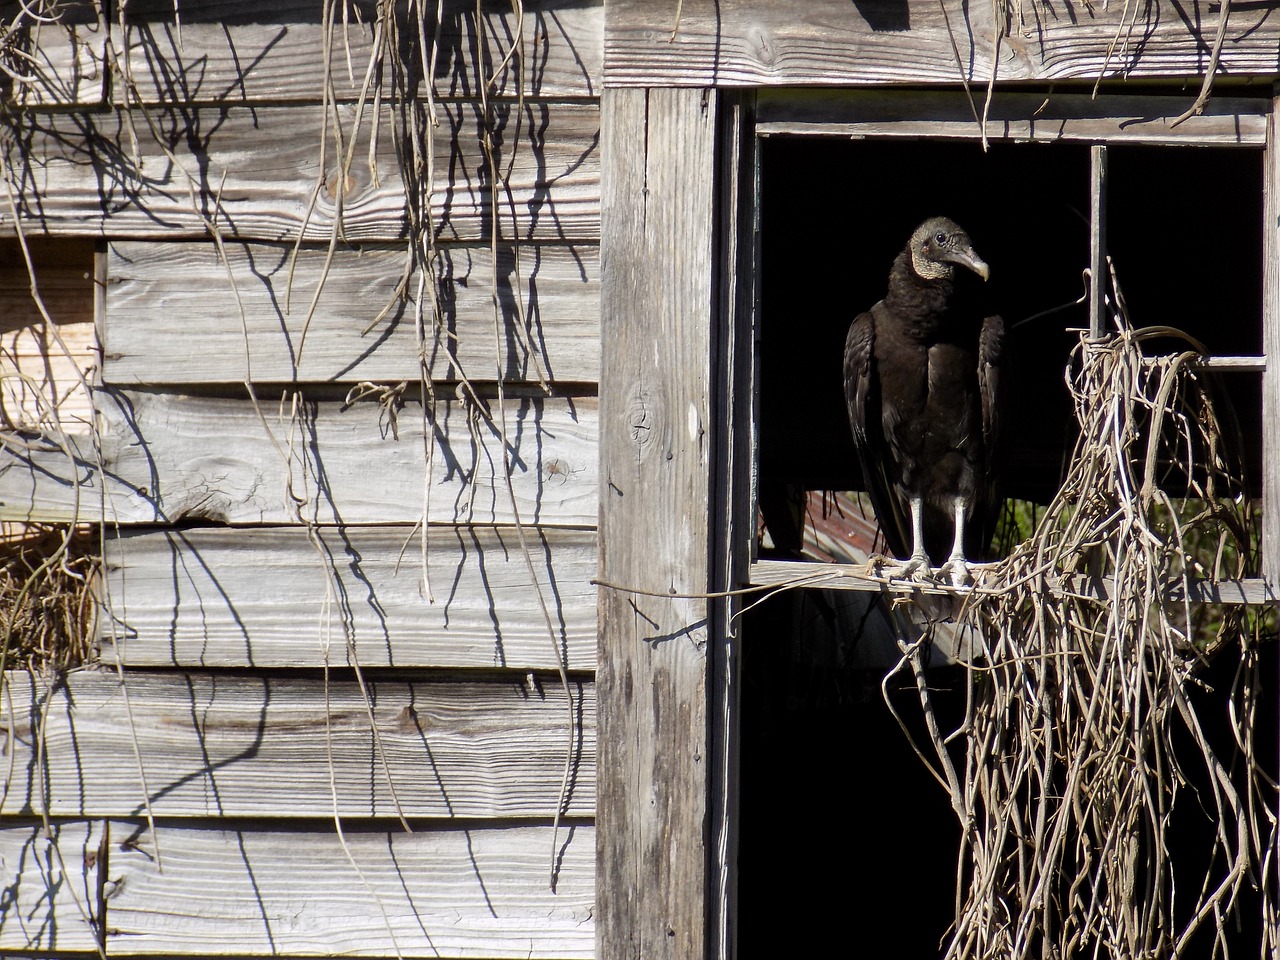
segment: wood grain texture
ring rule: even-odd
[[[817,0],[800,4],[762,3],[757,0],[611,0],[605,16],[605,84],[611,86],[675,85],[753,86],[890,83],[957,83],[962,77],[984,82],[994,71],[1000,80],[1094,80],[1100,77],[1186,77],[1206,71],[1218,17],[1214,0],[1195,0],[1179,4],[1096,4],[1075,0],[1056,5],[1022,4],[1023,20],[1010,22],[996,57],[993,5],[945,0],[946,18],[937,0]],[[1221,55],[1220,70],[1233,77],[1280,73],[1280,27],[1267,3],[1233,9]],[[1194,98],[1194,88],[1188,92],[1187,107]]]
[[[51,4],[25,4],[15,0],[0,0],[0,20],[5,34],[0,62],[5,68],[0,73],[0,104],[8,104],[21,109],[100,104],[105,99],[107,70],[103,67],[108,30],[100,25],[98,12],[90,0],[64,0]]]
[[[106,541],[103,594],[109,619],[99,625],[105,660],[131,666],[303,667],[323,665],[324,624],[330,624],[332,661],[343,665],[353,658],[362,666],[433,667],[502,667],[545,670],[594,668],[596,653],[595,531],[530,529],[525,532],[537,581],[536,590],[514,529],[498,528],[429,528],[425,584],[418,539],[411,527],[327,528],[317,530],[314,544],[303,530],[280,528],[130,532]],[[539,600],[539,590],[553,622],[549,632]]]
[[[132,101],[185,103],[319,101],[326,81],[326,46],[334,98],[348,100],[359,98],[374,46],[375,3],[335,3],[333,25],[324,23],[322,5],[298,0],[273,0],[267,13],[250,0],[188,0],[180,5],[181,26],[176,26],[172,0],[130,0],[124,11],[125,31],[113,24],[112,36],[133,79]],[[598,96],[603,65],[603,0],[524,0],[522,25],[507,0],[486,0],[478,22],[474,0],[447,0],[437,25],[435,3],[425,4],[424,34],[437,37],[436,96],[479,97],[478,71],[487,79],[500,67],[491,95],[501,97],[527,96],[564,98]],[[398,4],[398,25],[410,70],[421,71],[421,58],[415,54],[419,24],[405,21],[406,5]],[[516,55],[506,58],[519,33],[521,41]],[[390,82],[391,56],[381,59]],[[118,84],[117,100],[122,103],[126,88]]]
[[[603,155],[609,158],[604,188],[602,260],[602,333],[605,344],[601,381],[601,579],[645,591],[697,594],[708,590],[710,468],[710,340],[712,324],[713,195],[716,100],[713,91],[669,90],[607,90],[603,99]],[[705,956],[707,949],[708,844],[707,823],[709,770],[706,602],[636,594],[604,587],[601,592],[601,643],[598,675],[601,693],[598,894],[598,956],[604,960],[627,957],[674,958]]]
[[[1174,128],[1173,122],[1189,107],[1187,98],[1178,96],[1090,95],[1082,93],[1021,93],[1002,88],[991,99],[984,128],[975,121],[972,107],[963,93],[885,90],[865,91],[765,90],[758,96],[757,132],[762,135],[811,134],[845,137],[955,138],[974,140],[983,128],[989,139],[1047,142],[1095,142],[1103,140],[1119,144],[1263,145],[1270,100],[1222,96],[1211,99],[1202,115],[1189,118]]]
[[[27,244],[31,267],[17,240],[0,239],[0,423],[5,428],[36,429],[53,426],[69,432],[87,432],[92,422],[90,397],[83,383],[99,365],[93,294],[94,247],[92,241],[58,240],[33,240]],[[53,324],[47,323],[41,305]]]
[[[56,951],[96,951],[97,943],[93,925],[100,915],[98,884],[99,869],[98,856],[104,825],[96,822],[71,822],[52,825],[50,835],[39,821],[0,819],[0,951],[23,951],[23,955],[49,955]]]
[[[11,744],[0,813],[31,816],[43,808],[58,816],[141,816],[148,805],[156,817],[332,817],[395,817],[395,795],[407,817],[552,817],[557,806],[566,756],[571,758],[571,790],[563,809],[572,816],[593,814],[595,771],[595,699],[592,684],[572,683],[574,726],[558,680],[464,681],[368,681],[377,738],[373,737],[368,704],[354,680],[330,678],[327,695],[321,678],[133,671],[126,672],[123,686],[115,673],[80,672],[52,692],[23,674],[12,674],[0,734]],[[34,776],[36,741],[43,741],[44,778]]]
[[[1262,378],[1263,505],[1262,518],[1262,573],[1273,601],[1280,590],[1280,133],[1274,108],[1268,123],[1263,188],[1263,346],[1267,362]],[[1273,107],[1280,108],[1280,96],[1273,101]]]
[[[593,944],[593,829],[586,826],[562,827],[556,842],[558,868],[554,893],[549,884],[553,839],[550,827],[417,830],[413,833],[344,827],[345,851],[331,823],[296,832],[265,828],[195,829],[164,822],[153,836],[144,824],[111,822],[108,953],[155,956],[244,954],[328,956],[547,958],[590,958]]]
[[[388,109],[382,112],[372,178],[368,162],[371,119],[366,115],[353,138],[357,110],[351,105],[335,108],[346,142],[354,142],[354,159],[343,179],[331,128],[323,170],[320,161],[324,109],[319,104],[269,107],[159,108],[131,117],[125,112],[16,115],[10,123],[12,136],[0,144],[16,185],[19,212],[25,232],[146,238],[206,237],[213,222],[224,236],[268,240],[329,240],[339,223],[349,241],[394,240],[409,235],[409,215]],[[499,199],[501,233],[513,239],[594,240],[599,236],[598,107],[593,103],[527,101],[520,110],[510,102],[495,103],[497,157],[510,191]],[[433,137],[436,178],[430,206],[438,237],[476,241],[490,235],[490,186],[480,137],[483,117],[478,103],[465,101],[439,104],[440,124]],[[13,215],[7,204],[0,210],[0,234],[14,233]]]
[[[109,245],[103,377],[108,384],[150,384],[270,382],[337,382],[417,380],[420,373],[414,302],[396,296],[404,276],[406,251],[399,247],[337,248],[327,268],[328,248],[302,248],[294,260],[292,244],[227,244],[224,264],[212,242],[176,243],[115,241]],[[439,316],[433,318],[429,299],[424,309],[429,367],[432,377],[537,382],[539,370],[551,381],[595,382],[599,371],[598,250],[593,246],[532,245],[500,250],[496,286],[492,253],[487,247],[443,247],[434,274],[444,295]],[[408,298],[418,297],[420,274],[414,270],[404,288]],[[501,311],[502,341],[495,336],[495,295]],[[389,314],[365,335],[363,331],[390,305]]]
[[[347,409],[338,401],[302,402],[295,417],[264,398],[262,419],[249,401],[123,391],[97,394],[104,425],[102,471],[91,446],[72,460],[56,447],[32,453],[0,447],[0,519],[92,520],[105,516],[110,522],[143,523],[206,520],[235,524],[314,522],[348,524],[417,522],[425,508],[432,523],[513,523],[512,492],[523,524],[591,527],[597,520],[597,403],[595,399],[529,398],[506,400],[507,446],[513,468],[507,488],[497,400],[485,401],[492,419],[487,422],[461,401],[440,401],[434,426],[435,451],[428,484],[420,405],[410,400],[398,414],[399,440],[377,403],[360,403]]]

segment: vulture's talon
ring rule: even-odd
[[[957,587],[971,586],[974,581],[972,571],[968,563],[962,558],[951,557],[938,571],[940,578],[949,581],[952,586]]]

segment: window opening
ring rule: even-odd
[[[879,110],[868,97],[881,137],[794,136],[822,112],[802,97],[793,124],[775,102],[759,146],[760,271],[757,328],[757,583],[788,579],[798,569],[777,561],[832,558],[855,562],[884,547],[869,540],[874,517],[856,494],[862,488],[842,394],[842,350],[849,322],[882,296],[890,263],[918,222],[941,213],[963,225],[992,269],[989,298],[1006,320],[1017,363],[1004,492],[1033,511],[1057,492],[1075,427],[1063,372],[1070,351],[1101,307],[1082,274],[1101,253],[1109,254],[1136,324],[1180,327],[1210,348],[1242,426],[1249,496],[1261,497],[1262,216],[1263,154],[1260,149],[1085,142],[1019,143],[958,138],[951,120],[936,127],[950,139],[930,139],[928,122],[901,122],[912,138],[882,135],[894,126],[890,93]],[[744,616],[738,939],[741,956],[846,945],[855,930],[891,929],[903,955],[934,956],[952,918],[958,829],[944,794],[930,779],[882,702],[879,679],[898,653],[875,594],[808,589],[784,591]],[[963,670],[938,659],[929,679],[944,723],[963,711]],[[1264,699],[1271,732],[1277,728],[1275,643],[1269,644]],[[893,692],[907,717],[914,690]],[[1238,930],[1246,956],[1258,933]],[[1274,742],[1257,747],[1274,759]],[[817,821],[796,809],[823,811]]]

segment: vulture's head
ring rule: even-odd
[[[956,222],[944,217],[933,217],[921,224],[912,235],[909,245],[912,268],[917,275],[926,280],[948,279],[953,276],[956,264],[965,267],[980,276],[985,282],[991,273],[988,264],[977,255],[967,234]]]

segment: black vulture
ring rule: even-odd
[[[844,360],[844,383],[850,421],[866,487],[889,549],[898,557],[910,556],[892,571],[899,576],[922,576],[933,562],[956,585],[971,579],[966,556],[977,558],[989,542],[999,504],[996,488],[999,374],[1004,327],[1000,316],[985,316],[966,289],[957,266],[988,280],[990,267],[978,256],[967,233],[952,220],[938,216],[922,223],[893,262],[884,299],[854,319],[847,335]]]

